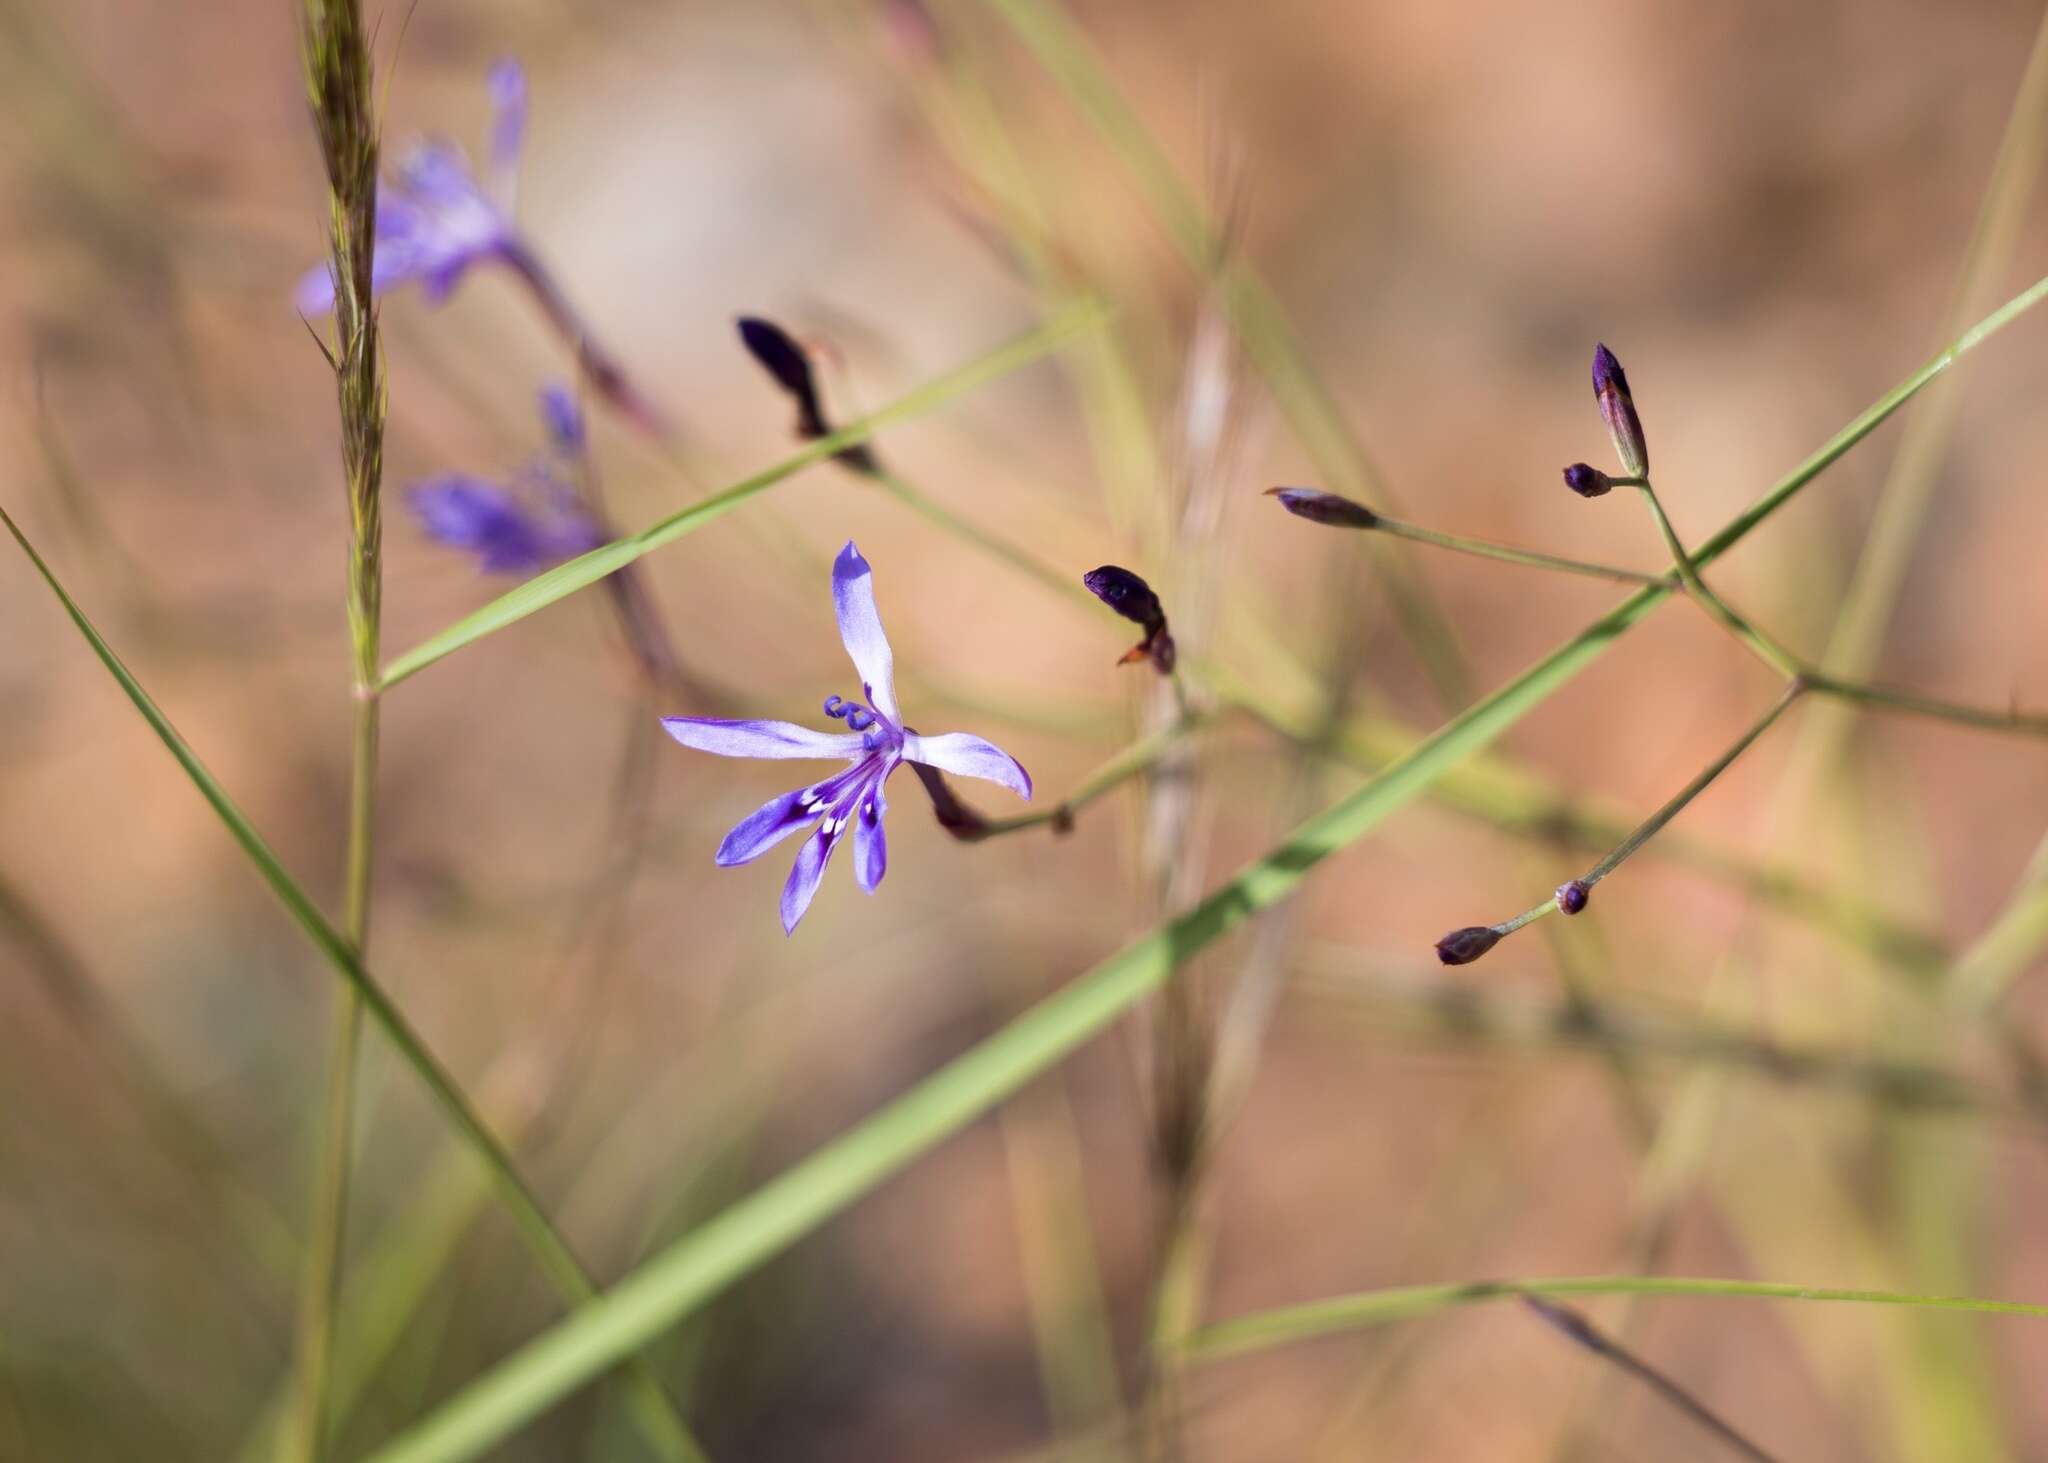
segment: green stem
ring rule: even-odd
[[[1918,715],[1987,730],[2015,732],[2031,736],[2048,736],[2048,715],[1989,710],[1866,683],[1846,681],[1808,669],[1804,674],[1805,683],[1813,692],[1879,709]]]
[[[948,533],[1077,603],[1093,606],[1094,601],[1077,574],[1066,574],[1005,540],[960,517],[887,468],[878,467],[872,471],[854,470],[899,502]]]
[[[1453,1307],[1532,1295],[1633,1295],[1768,1299],[1859,1304],[2048,1318],[2048,1305],[1751,1281],[1651,1276],[1625,1276],[1485,1281],[1399,1287],[1344,1296],[1242,1316],[1208,1326],[1191,1337],[1188,1350],[1199,1361],[1216,1360],[1322,1336],[1435,1314]]]
[[[1636,483],[1657,524],[1683,583],[1689,593],[1704,610],[1768,665],[1787,677],[1798,677],[1803,667],[1798,658],[1735,611],[1704,583],[1692,558],[1683,546],[1649,479],[1645,477]]]
[[[1655,575],[1615,566],[1572,559],[1433,530],[1377,514],[1371,529],[1407,540],[1496,561],[1633,585],[1673,589],[1670,575]]]
[[[1005,818],[987,820],[968,840],[977,842],[1050,824],[1063,830],[1083,808],[1115,788],[1153,769],[1179,740],[1201,726],[1207,718],[1191,711],[1166,727],[1129,745],[1089,774],[1061,802],[1044,809]]]

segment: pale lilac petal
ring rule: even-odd
[[[1009,788],[1028,800],[1032,795],[1032,784],[1028,774],[1015,759],[980,737],[964,733],[952,733],[932,737],[906,736],[902,754],[905,758],[957,774],[993,781]]]
[[[335,307],[336,295],[331,264],[324,263],[305,273],[294,290],[293,301],[297,313],[310,319],[330,313]]]
[[[861,759],[866,751],[862,736],[851,733],[830,734],[783,721],[668,717],[662,723],[674,739],[686,746],[724,756],[769,759]]]
[[[715,862],[721,866],[735,866],[749,862],[817,819],[822,810],[819,804],[808,799],[811,788],[797,790],[774,798],[732,828],[716,851]]]
[[[838,622],[845,648],[863,682],[869,705],[896,724],[901,723],[894,694],[892,652],[878,614],[870,566],[850,539],[834,563],[833,586]]]
[[[493,112],[490,135],[489,158],[499,202],[509,212],[516,193],[516,176],[528,118],[528,87],[525,73],[518,60],[507,58],[496,63],[488,73],[487,85]]]
[[[873,894],[886,873],[887,854],[884,821],[887,809],[882,780],[877,778],[853,811],[853,835],[852,852],[856,881],[861,889]]]
[[[444,545],[478,554],[481,568],[490,572],[516,572],[534,569],[552,558],[549,530],[504,488],[484,480],[451,473],[408,487],[404,499],[428,535]]]

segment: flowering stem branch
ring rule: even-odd
[[[1665,541],[1682,582],[1694,600],[1712,617],[1762,660],[1788,678],[1796,678],[1802,674],[1802,665],[1798,658],[1731,608],[1704,583],[1693,560],[1684,547],[1648,478],[1644,477],[1637,484]]]
[[[502,247],[501,254],[508,267],[523,281],[553,327],[575,351],[579,368],[595,390],[646,434],[657,439],[668,439],[673,430],[664,413],[639,391],[616,358],[602,347],[538,257],[522,243],[513,240]]]
[[[1364,526],[1403,539],[1495,561],[1632,585],[1676,589],[1671,575],[1656,575],[1620,567],[1578,560],[1442,532],[1376,514],[1372,523]]]

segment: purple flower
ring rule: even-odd
[[[372,275],[373,294],[418,280],[431,303],[446,299],[472,265],[485,261],[523,256],[526,250],[513,217],[517,167],[527,116],[527,86],[519,63],[506,59],[493,67],[487,80],[493,111],[488,182],[480,182],[461,148],[439,139],[412,143],[399,157],[396,174],[379,184]],[[335,290],[330,268],[322,265],[304,276],[293,296],[299,311],[310,318],[334,308]]]
[[[582,418],[573,396],[563,387],[551,384],[540,392],[540,404],[553,452],[528,462],[506,485],[465,474],[444,474],[408,487],[403,496],[428,536],[445,545],[475,554],[483,572],[528,573],[597,548],[607,538],[599,523],[584,507],[571,475],[580,463],[584,438]]]
[[[870,566],[849,540],[834,564],[833,589],[840,634],[863,686],[860,702],[830,696],[824,704],[824,715],[848,725],[844,733],[827,733],[787,722],[664,717],[664,727],[683,745],[725,756],[776,759],[846,759],[847,769],[771,800],[732,828],[718,848],[715,861],[723,867],[749,863],[794,833],[815,826],[800,851],[781,895],[780,912],[785,932],[792,932],[810,905],[828,862],[850,831],[856,883],[872,894],[886,871],[884,784],[905,761],[1000,783],[1029,800],[1033,784],[1017,761],[984,739],[963,733],[924,737],[904,727],[894,694],[892,653],[876,608]]]
[[[1613,488],[1613,481],[1609,475],[1584,463],[1574,463],[1563,469],[1563,479],[1567,487],[1580,496],[1590,499],[1607,494]]]

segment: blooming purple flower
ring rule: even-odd
[[[822,708],[827,718],[845,721],[848,731],[834,734],[780,721],[668,717],[662,724],[683,745],[725,756],[773,759],[846,759],[846,770],[771,800],[732,828],[715,853],[721,867],[748,863],[793,834],[816,825],[798,855],[781,895],[780,914],[786,932],[792,932],[810,905],[831,856],[851,831],[856,883],[871,894],[885,877],[884,784],[905,761],[996,782],[1029,799],[1033,788],[1028,774],[1011,756],[980,737],[962,733],[923,737],[903,726],[893,687],[893,656],[877,611],[870,566],[849,540],[834,563],[833,589],[840,634],[863,686],[860,702],[830,696]]]
[[[487,80],[493,111],[488,179],[480,182],[461,148],[441,140],[415,141],[400,155],[395,175],[384,180],[378,190],[372,270],[373,295],[418,280],[431,303],[445,299],[474,264],[493,259],[510,259],[525,253],[513,216],[517,168],[527,115],[527,85],[519,63],[506,59],[493,67]],[[303,277],[293,297],[300,312],[310,317],[333,310],[336,292],[330,268],[322,265]]]
[[[583,418],[572,394],[557,384],[540,392],[540,405],[553,451],[531,460],[506,485],[466,474],[446,474],[425,480],[406,489],[404,498],[428,535],[444,545],[474,553],[484,572],[528,573],[598,547],[607,536],[583,504],[570,475],[580,463],[584,440]]]

